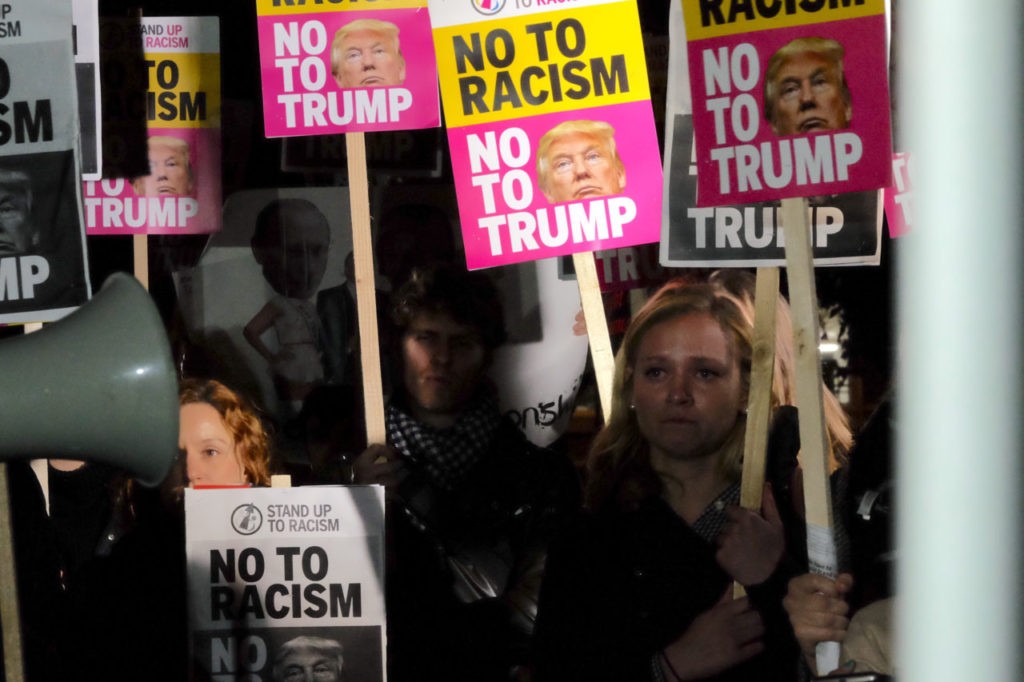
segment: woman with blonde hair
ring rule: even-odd
[[[792,319],[789,304],[780,293],[776,307],[776,326],[775,357],[772,387],[772,408],[782,405],[796,405],[796,392],[795,381],[796,375],[793,342]],[[848,416],[836,396],[826,385],[822,384],[824,414],[830,449],[830,470],[834,470],[846,463],[846,457],[853,444],[853,437]],[[749,271],[734,269],[713,271],[708,282],[722,295],[729,297],[740,308],[751,327],[754,323],[755,278]]]
[[[781,607],[787,581],[801,569],[786,556],[786,529],[769,486],[761,514],[737,507],[751,363],[751,327],[736,304],[708,285],[668,286],[656,293],[630,323],[616,358],[611,418],[595,439],[590,454],[585,495],[586,515],[550,549],[535,631],[536,682],[586,680],[792,680],[799,652]],[[743,585],[750,597],[732,599],[733,580]]]

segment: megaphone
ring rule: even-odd
[[[163,480],[177,456],[179,406],[176,374],[165,329],[150,295],[134,277],[118,272],[107,279],[100,291],[87,303],[63,319],[36,332],[0,341],[0,460],[31,458],[62,458],[105,462],[126,470],[144,485],[155,486]]]

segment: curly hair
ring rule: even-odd
[[[611,417],[594,439],[587,464],[588,475],[584,493],[585,506],[595,511],[613,508],[631,510],[644,500],[661,494],[663,484],[651,464],[648,444],[641,432],[635,411],[628,407],[633,390],[633,371],[641,343],[654,326],[688,315],[708,315],[718,323],[730,341],[731,349],[739,364],[742,391],[746,393],[749,387],[752,351],[750,326],[734,301],[720,295],[710,286],[672,281],[658,290],[631,321],[616,356],[613,383]],[[719,452],[718,469],[726,479],[733,481],[740,478],[746,421],[741,415]]]
[[[394,295],[392,307],[392,318],[400,337],[416,316],[423,313],[448,315],[456,322],[474,327],[480,332],[484,347],[489,353],[505,342],[507,335],[501,298],[496,287],[488,276],[480,272],[468,272],[456,265],[446,264],[435,264],[415,269],[409,279]]]
[[[186,379],[181,382],[179,392],[179,405],[198,403],[205,403],[217,410],[237,445],[244,476],[247,481],[255,486],[266,486],[270,484],[270,463],[271,451],[270,438],[256,409],[244,398],[221,382],[210,379]]]

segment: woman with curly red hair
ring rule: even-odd
[[[190,487],[206,485],[238,485],[267,486],[270,482],[270,439],[256,410],[240,395],[216,380],[187,379],[182,382],[179,393],[180,416],[179,446],[184,460],[186,481]]]

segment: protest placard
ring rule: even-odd
[[[659,261],[662,265],[674,267],[752,267],[779,266],[785,263],[785,236],[782,226],[780,201],[718,206],[697,206],[698,179],[693,154],[692,114],[676,110],[668,115],[672,124],[666,134],[665,175],[665,203]],[[815,265],[878,265],[881,254],[882,206],[879,190],[814,196],[809,202],[808,221],[813,228],[812,251]]]
[[[87,180],[96,180],[101,177],[102,161],[102,119],[100,101],[99,34],[98,0],[73,0],[72,5],[74,35],[73,40],[81,143],[82,177]]]
[[[892,162],[893,166],[893,184],[884,191],[884,203],[889,235],[894,238],[909,232],[913,226],[913,169],[911,153],[904,152],[894,154]]]
[[[42,322],[56,320],[87,300],[90,294],[85,265],[86,259],[79,189],[78,127],[73,54],[71,46],[72,21],[70,4],[53,0],[14,0],[0,4],[0,201],[0,322]]]
[[[661,204],[661,166],[636,3],[613,0],[583,0],[566,9],[562,4],[519,2],[429,2],[467,263],[471,269],[657,241]]]
[[[880,189],[888,184],[892,151],[886,56],[886,30],[884,0],[852,0],[848,2],[751,3],[738,0],[701,0],[682,4],[687,37],[698,175],[698,206],[714,206]]]
[[[313,651],[337,679],[384,680],[385,612],[383,594],[383,489],[378,486],[321,486],[292,488],[185,490],[191,665],[191,679],[285,680],[285,672]]]
[[[269,138],[344,132],[403,130],[436,127],[440,122],[436,70],[426,0],[379,0],[366,7],[354,3],[330,4],[282,3],[278,0],[256,0],[262,82],[265,132]]]
[[[147,122],[147,152],[150,173],[84,182],[84,207],[88,234],[198,234],[219,231],[222,199],[220,113],[221,106],[219,24],[217,17],[147,17],[140,21],[105,24],[106,49],[131,54],[141,46],[144,59],[144,81],[139,87],[146,92],[140,113]]]

